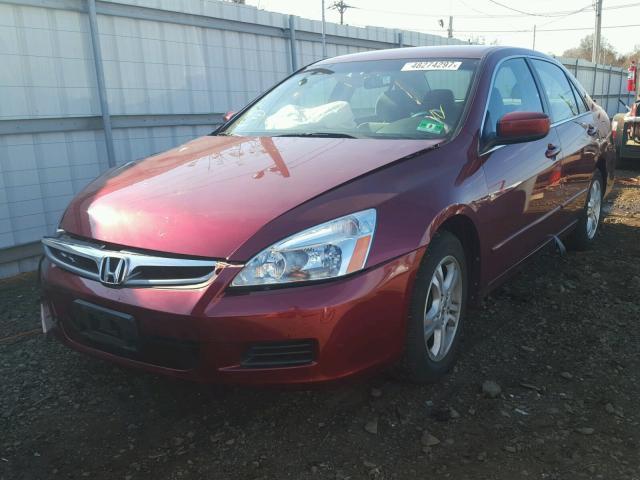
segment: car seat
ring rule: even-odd
[[[457,110],[453,92],[448,89],[434,89],[426,93],[422,101],[425,111],[429,111],[433,109],[440,110],[441,108],[445,115],[444,121],[449,125],[455,124],[455,120],[457,119]]]

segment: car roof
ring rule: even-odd
[[[431,58],[459,58],[480,59],[491,53],[497,53],[502,56],[515,55],[529,55],[550,58],[546,55],[536,51],[522,48],[486,45],[448,45],[444,46],[435,46],[413,47],[398,48],[379,50],[375,50],[344,55],[326,59],[316,63],[314,65],[330,64],[346,62],[402,59]]]

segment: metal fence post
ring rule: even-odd
[[[404,46],[403,34],[402,30],[401,32],[398,32],[398,47],[401,48]]]
[[[576,58],[574,70],[574,75],[577,80],[578,78],[578,72],[579,58]]]
[[[89,16],[89,22],[93,54],[99,98],[107,153],[108,167],[114,167],[116,163],[113,140],[111,122],[108,106],[108,100],[106,90],[99,37],[97,21],[96,7],[95,0],[87,0]]]
[[[619,105],[621,101],[621,92],[623,76],[623,72],[622,69],[619,73],[619,83],[617,96],[618,100],[616,104],[616,112],[620,108]]]
[[[607,91],[606,104],[605,110],[608,114],[608,107],[610,95],[611,77],[613,67],[611,64],[608,75]]]
[[[295,15],[288,15],[289,29],[289,38],[291,58],[291,63],[292,71],[296,71],[298,69],[297,64],[297,51],[296,46],[295,23]]]

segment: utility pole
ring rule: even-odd
[[[536,25],[534,25],[533,32],[533,44],[532,49],[535,50],[536,38]]]
[[[325,11],[325,2],[326,1],[322,0],[321,5],[322,3],[322,53],[323,59],[327,58],[326,47],[326,32]]]
[[[448,34],[448,38],[453,38],[453,16],[449,16],[449,21]]]
[[[599,52],[600,48],[601,38],[601,28],[602,12],[602,8],[603,0],[596,0],[596,15],[595,32],[593,38],[592,61],[594,63],[598,63]]]
[[[328,8],[333,9],[334,9],[338,11],[340,15],[340,22],[341,26],[343,23],[343,19],[344,13],[348,8],[355,8],[345,3],[344,0],[337,0]]]

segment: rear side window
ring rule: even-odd
[[[588,109],[585,99],[582,96],[577,88],[573,83],[574,82],[570,82],[578,107],[578,109],[581,114],[589,111],[589,107]]]
[[[554,123],[568,119],[579,114],[580,111],[570,83],[563,71],[557,66],[549,62],[540,60],[532,60],[534,67],[539,75],[542,87],[545,91],[550,104],[551,115],[551,119]]]
[[[484,139],[496,134],[497,123],[502,116],[511,112],[543,112],[542,102],[531,72],[524,59],[516,58],[503,62],[498,68],[490,93],[483,134]]]

